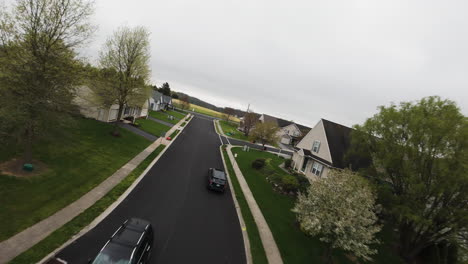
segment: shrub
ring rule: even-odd
[[[254,160],[252,164],[252,168],[257,169],[257,170],[262,169],[265,165],[265,159],[257,159],[255,160]]]
[[[282,187],[284,190],[289,192],[290,191],[297,192],[300,185],[299,186],[299,182],[297,178],[291,175],[286,175],[281,178],[281,183]]]
[[[293,159],[286,159],[284,165],[285,163],[285,168],[291,168],[292,160]]]
[[[302,192],[300,193],[305,193],[307,189],[310,185],[310,183],[308,179],[303,175],[298,173],[296,173],[292,175],[297,179],[299,184],[298,191]]]

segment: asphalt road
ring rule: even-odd
[[[225,194],[212,193],[206,189],[208,168],[212,167],[223,168],[222,161],[219,151],[220,140],[214,129],[213,122],[205,118],[194,117],[177,139],[124,201],[107,217],[93,229],[60,252],[57,257],[71,263],[87,263],[87,260],[94,257],[112,234],[125,219],[132,217],[137,217],[145,219],[151,222],[155,231],[155,239],[150,263],[246,263],[246,258],[240,226],[232,198],[228,187]]]

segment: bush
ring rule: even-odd
[[[306,193],[307,191],[307,189],[310,185],[310,183],[308,179],[303,175],[298,173],[294,173],[293,176],[298,180],[299,186],[297,191],[300,191],[302,193]]]
[[[291,192],[289,191],[296,192],[297,192],[299,187],[299,182],[297,178],[291,175],[287,175],[282,177],[281,182],[282,188],[286,191]]]
[[[291,168],[292,160],[293,159],[286,159],[284,165],[285,163],[285,168]]]
[[[265,165],[265,159],[257,159],[255,160],[254,160],[252,164],[252,168],[257,169],[257,170],[262,169]]]

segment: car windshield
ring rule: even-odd
[[[104,249],[102,252],[100,252],[93,262],[93,264],[126,264],[130,263],[131,251],[129,248],[115,243],[109,243]]]

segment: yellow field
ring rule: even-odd
[[[194,104],[190,104],[190,106],[188,110],[203,114],[211,116],[220,118],[224,118],[224,113],[219,112],[203,107]],[[181,103],[180,100],[177,99],[173,99],[172,101],[175,106],[180,108]],[[237,122],[241,121],[239,119],[235,117],[231,117],[230,120]]]

